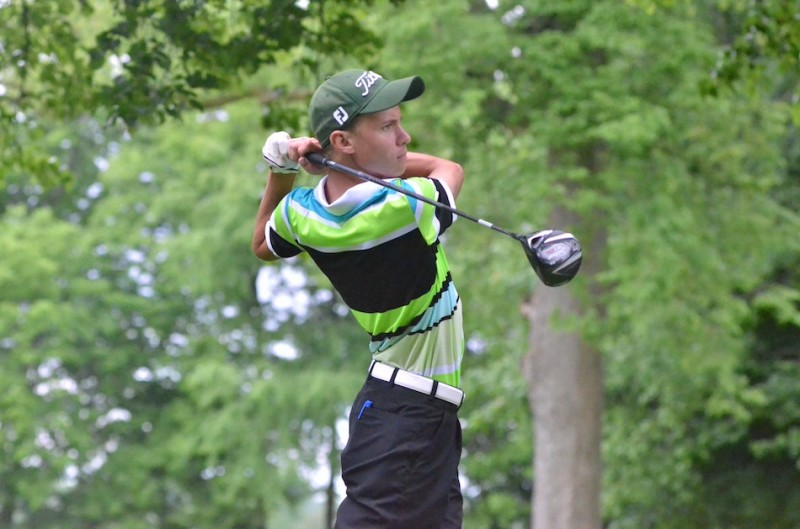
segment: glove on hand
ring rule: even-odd
[[[297,173],[299,169],[299,164],[289,159],[288,154],[288,149],[290,138],[289,134],[283,131],[279,131],[271,134],[267,139],[262,149],[262,154],[269,166],[271,171],[277,173]]]

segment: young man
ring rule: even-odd
[[[459,386],[464,345],[460,302],[439,237],[456,220],[453,214],[373,183],[331,170],[314,188],[293,188],[294,175],[300,167],[313,174],[322,174],[324,169],[309,162],[305,155],[317,151],[340,163],[406,187],[425,196],[453,206],[463,182],[463,169],[455,162],[406,150],[411,139],[401,125],[400,103],[419,97],[425,89],[421,77],[411,77],[390,81],[371,71],[348,70],[328,78],[313,95],[308,114],[316,138],[290,138],[284,131],[269,135],[262,152],[271,169],[255,223],[253,250],[257,257],[268,261],[307,252],[344,300],[359,324],[369,333],[372,362],[365,358],[367,378],[351,409],[349,441],[341,457],[346,496],[337,513],[336,529],[460,529],[463,503],[457,474],[462,442],[457,412],[464,398]]]

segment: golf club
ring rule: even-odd
[[[360,179],[378,184],[431,205],[445,210],[512,238],[520,242],[533,269],[542,282],[548,286],[560,286],[570,281],[578,272],[582,259],[581,244],[572,234],[558,230],[543,230],[530,235],[518,234],[504,229],[492,223],[465,213],[457,209],[396,185],[382,179],[331,160],[319,153],[306,154],[307,159],[315,164],[328,167],[336,171],[354,176]]]

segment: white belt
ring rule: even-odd
[[[408,371],[397,368],[373,360],[369,373],[373,377],[383,381],[392,382],[397,385],[446,401],[460,407],[463,402],[464,396],[463,391],[457,388]]]

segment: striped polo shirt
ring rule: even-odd
[[[349,189],[336,201],[328,203],[324,190],[326,177],[315,187],[296,187],[280,201],[266,227],[266,241],[271,252],[277,257],[288,258],[305,251],[328,278],[350,309],[359,325],[370,334],[370,350],[375,360],[459,387],[464,344],[460,302],[439,237],[456,219],[452,213],[371,182],[361,183]],[[417,177],[388,180],[421,195],[454,207],[453,196],[446,184],[439,180]]]

